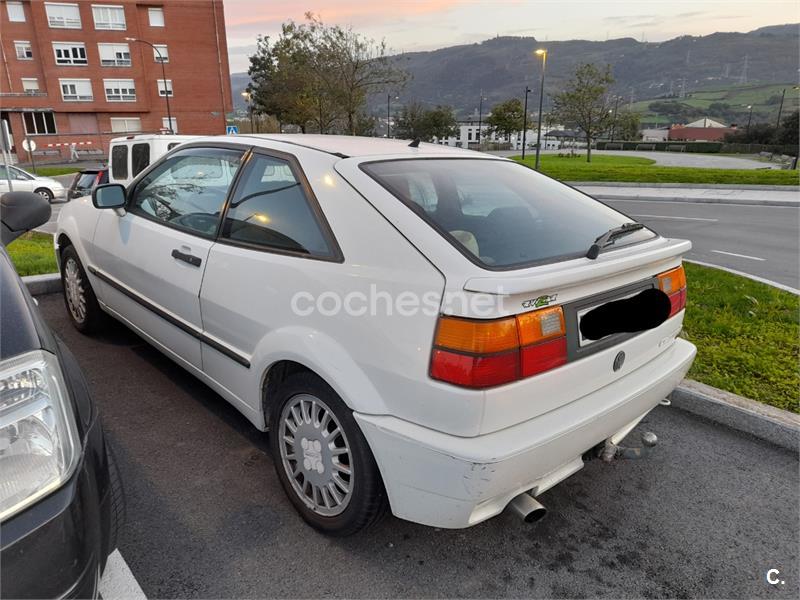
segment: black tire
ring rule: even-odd
[[[71,321],[77,330],[85,334],[89,334],[98,331],[105,321],[105,314],[100,307],[82,264],[74,247],[70,245],[63,249],[61,256],[61,276],[62,290],[66,308]],[[68,279],[74,273],[78,280],[79,293],[83,294],[83,304],[84,310],[82,316],[80,310],[71,306],[69,295],[75,293],[70,290]],[[76,270],[73,272],[73,264]]]
[[[276,471],[285,492],[296,509],[307,523],[319,531],[328,535],[339,537],[352,535],[378,522],[387,512],[388,502],[380,473],[367,442],[349,409],[330,386],[313,373],[305,372],[291,375],[279,387],[271,404],[269,443]],[[352,477],[348,480],[352,489],[346,506],[341,513],[331,516],[322,515],[312,509],[294,488],[281,453],[282,415],[286,406],[297,398],[304,395],[313,396],[324,403],[338,422],[349,447],[348,460],[352,462]]]
[[[106,548],[106,556],[110,555],[118,546],[119,533],[123,526],[126,520],[126,509],[123,484],[120,475],[113,450],[110,444],[106,440],[106,454],[108,463],[110,492],[109,500],[110,504],[110,514],[109,529]]]
[[[54,195],[52,191],[47,188],[37,188],[34,192],[45,198],[50,203],[52,203],[54,199]]]

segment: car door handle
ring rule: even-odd
[[[200,266],[202,262],[202,258],[186,253],[182,252],[177,249],[172,249],[171,256],[175,259],[183,261],[196,267]]]

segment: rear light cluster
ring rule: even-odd
[[[681,266],[658,275],[659,287],[669,297],[671,305],[670,318],[685,308],[687,291],[686,286],[686,278],[683,266]]]
[[[432,378],[468,388],[487,388],[527,378],[563,365],[568,361],[565,321],[562,306],[541,309],[510,317],[492,320],[478,320],[447,316],[440,316],[431,358],[430,373]],[[682,266],[658,275],[659,288],[668,295],[671,305],[670,317],[681,311],[686,305],[686,277]]]
[[[482,388],[494,386],[525,378],[554,368],[567,362],[567,349],[563,311],[561,307],[551,307],[497,320],[476,320],[444,316],[440,317],[431,362],[431,377],[465,387]]]

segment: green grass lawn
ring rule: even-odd
[[[53,237],[47,233],[29,232],[19,237],[8,245],[7,250],[18,272],[21,276],[53,273],[58,271],[53,244]]]
[[[70,167],[72,166],[61,167],[37,166],[35,170],[38,175],[45,177],[50,177],[74,173],[81,169],[77,167]],[[23,168],[30,173],[34,172],[30,165]]]
[[[612,181],[619,182],[662,183],[744,184],[761,185],[799,185],[800,179],[797,170],[772,170],[722,169],[655,166],[655,161],[639,157],[611,155],[593,155],[591,164],[586,162],[585,154],[577,157],[563,157],[553,154],[543,154],[541,158],[541,171],[562,181],[581,182]],[[513,158],[530,167],[534,166],[535,158],[532,153],[522,161],[519,156]]]
[[[698,347],[698,355],[687,377],[789,411],[799,412],[800,374],[797,367],[800,356],[800,297],[755,281],[712,268],[686,263],[688,297],[683,336]]]

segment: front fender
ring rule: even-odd
[[[54,236],[54,244],[59,270],[61,270],[61,252],[65,237],[68,241],[74,247],[84,267],[93,264],[92,254],[94,234],[101,212],[92,205],[91,197],[86,196],[69,201],[60,211],[58,216],[56,232]],[[86,270],[93,287],[97,292],[97,287],[92,275]]]

